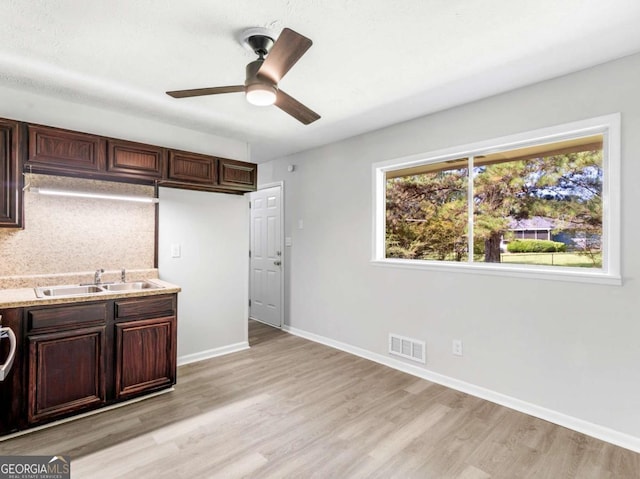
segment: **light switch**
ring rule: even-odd
[[[181,255],[181,245],[177,243],[171,245],[171,257],[174,258],[179,258]]]
[[[302,230],[304,227],[304,223],[302,219],[299,219],[298,222],[298,229]]]
[[[292,246],[292,238],[290,237],[285,237],[285,246],[290,247]]]

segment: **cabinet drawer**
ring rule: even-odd
[[[58,307],[48,307],[40,309],[30,309],[27,313],[27,326],[28,332],[37,332],[58,331],[64,329],[75,328],[104,323],[108,316],[108,303],[95,303],[91,304],[86,304]]]
[[[176,300],[174,295],[168,296],[160,296],[116,301],[115,306],[115,313],[116,319],[131,318],[139,318],[163,316],[171,316],[175,314],[176,306]]]

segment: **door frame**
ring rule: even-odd
[[[284,327],[285,293],[285,279],[287,260],[285,253],[284,224],[285,214],[284,197],[285,189],[284,180],[259,185],[256,191],[277,187],[280,187],[281,202],[280,203],[280,250],[282,253],[281,257],[280,294],[280,315],[278,328],[281,329]],[[249,301],[251,298],[251,257],[248,263]],[[249,252],[251,249],[251,241],[252,235],[251,228],[253,227],[251,219],[251,211],[249,217],[250,226],[249,243]],[[249,306],[247,312],[248,320],[252,318]],[[251,195],[253,192],[246,193],[251,204]],[[254,320],[261,321],[256,319]]]

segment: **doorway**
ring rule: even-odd
[[[250,253],[249,304],[249,318],[268,324],[277,328],[282,328],[283,320],[283,284],[284,280],[283,271],[284,262],[283,247],[283,219],[282,196],[283,184],[264,188],[249,194],[250,204]]]

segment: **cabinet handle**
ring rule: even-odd
[[[6,327],[2,327],[0,330],[0,338],[4,337],[8,337],[10,342],[10,349],[8,357],[4,364],[0,365],[0,381],[4,381],[5,378],[10,371],[13,364],[14,359],[16,351],[17,345],[16,337],[14,333],[10,328]]]

